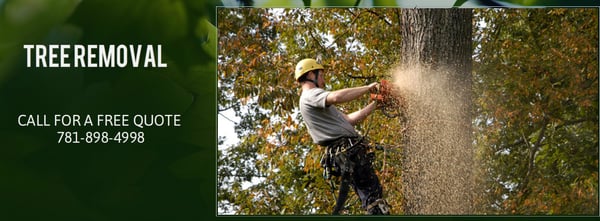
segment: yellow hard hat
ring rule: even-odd
[[[314,59],[307,58],[302,60],[296,65],[295,72],[295,76],[294,76],[296,81],[303,75],[308,72],[313,70],[324,69],[324,67],[322,65],[318,64],[316,60]]]

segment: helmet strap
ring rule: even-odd
[[[315,71],[312,72],[315,74],[315,79],[312,80],[312,81],[315,85],[318,89],[319,88],[318,81],[319,73],[318,69],[315,73]]]

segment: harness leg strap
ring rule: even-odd
[[[340,210],[342,209],[345,203],[346,199],[348,195],[349,189],[349,177],[348,175],[344,175],[342,178],[340,188],[337,199],[336,204],[332,213],[334,215],[339,215]]]

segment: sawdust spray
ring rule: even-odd
[[[457,88],[451,86],[451,79],[447,69],[441,68],[434,70],[422,67],[413,68],[396,68],[393,72],[393,83],[397,91],[404,97],[406,104],[403,140],[403,157],[402,174],[405,214],[424,214],[428,215],[451,214],[474,214],[473,198],[475,194],[474,181],[475,164],[473,143],[471,137],[472,132],[470,121],[465,119],[465,111],[469,112],[470,108],[464,97],[464,93],[457,93]]]

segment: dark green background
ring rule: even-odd
[[[0,220],[263,220],[267,217],[216,217],[215,175],[216,143],[216,43],[215,10],[220,1],[164,0],[0,0]],[[163,56],[169,67],[160,69],[146,68],[27,68],[24,44],[161,44]],[[83,114],[110,114],[182,114],[181,127],[168,127],[139,129],[134,127],[120,128],[103,127],[71,128],[49,127],[18,127],[17,120],[18,114]],[[81,134],[87,131],[143,131],[146,135],[144,144],[58,144],[57,131],[77,131]],[[386,220],[423,219],[468,220],[493,219],[503,220],[508,217],[417,217],[387,217]],[[285,217],[296,220],[333,218],[331,217]],[[365,217],[345,217],[332,219],[357,220]],[[542,217],[546,219],[565,219],[565,217]],[[268,217],[279,221],[283,217]]]
[[[7,0],[0,3],[0,220],[199,220],[215,216],[216,92],[215,28],[207,24],[214,23],[216,2],[158,0],[150,1],[92,0]],[[145,44],[162,45],[162,59],[168,64],[167,68],[27,68],[24,44]],[[18,114],[47,114],[51,123],[53,114],[80,114],[100,114],[182,114],[181,127],[164,127],[140,129],[132,126],[123,128],[99,127],[18,127],[17,119]],[[86,131],[143,131],[146,135],[144,144],[58,144],[58,131],[78,131],[81,138]]]

